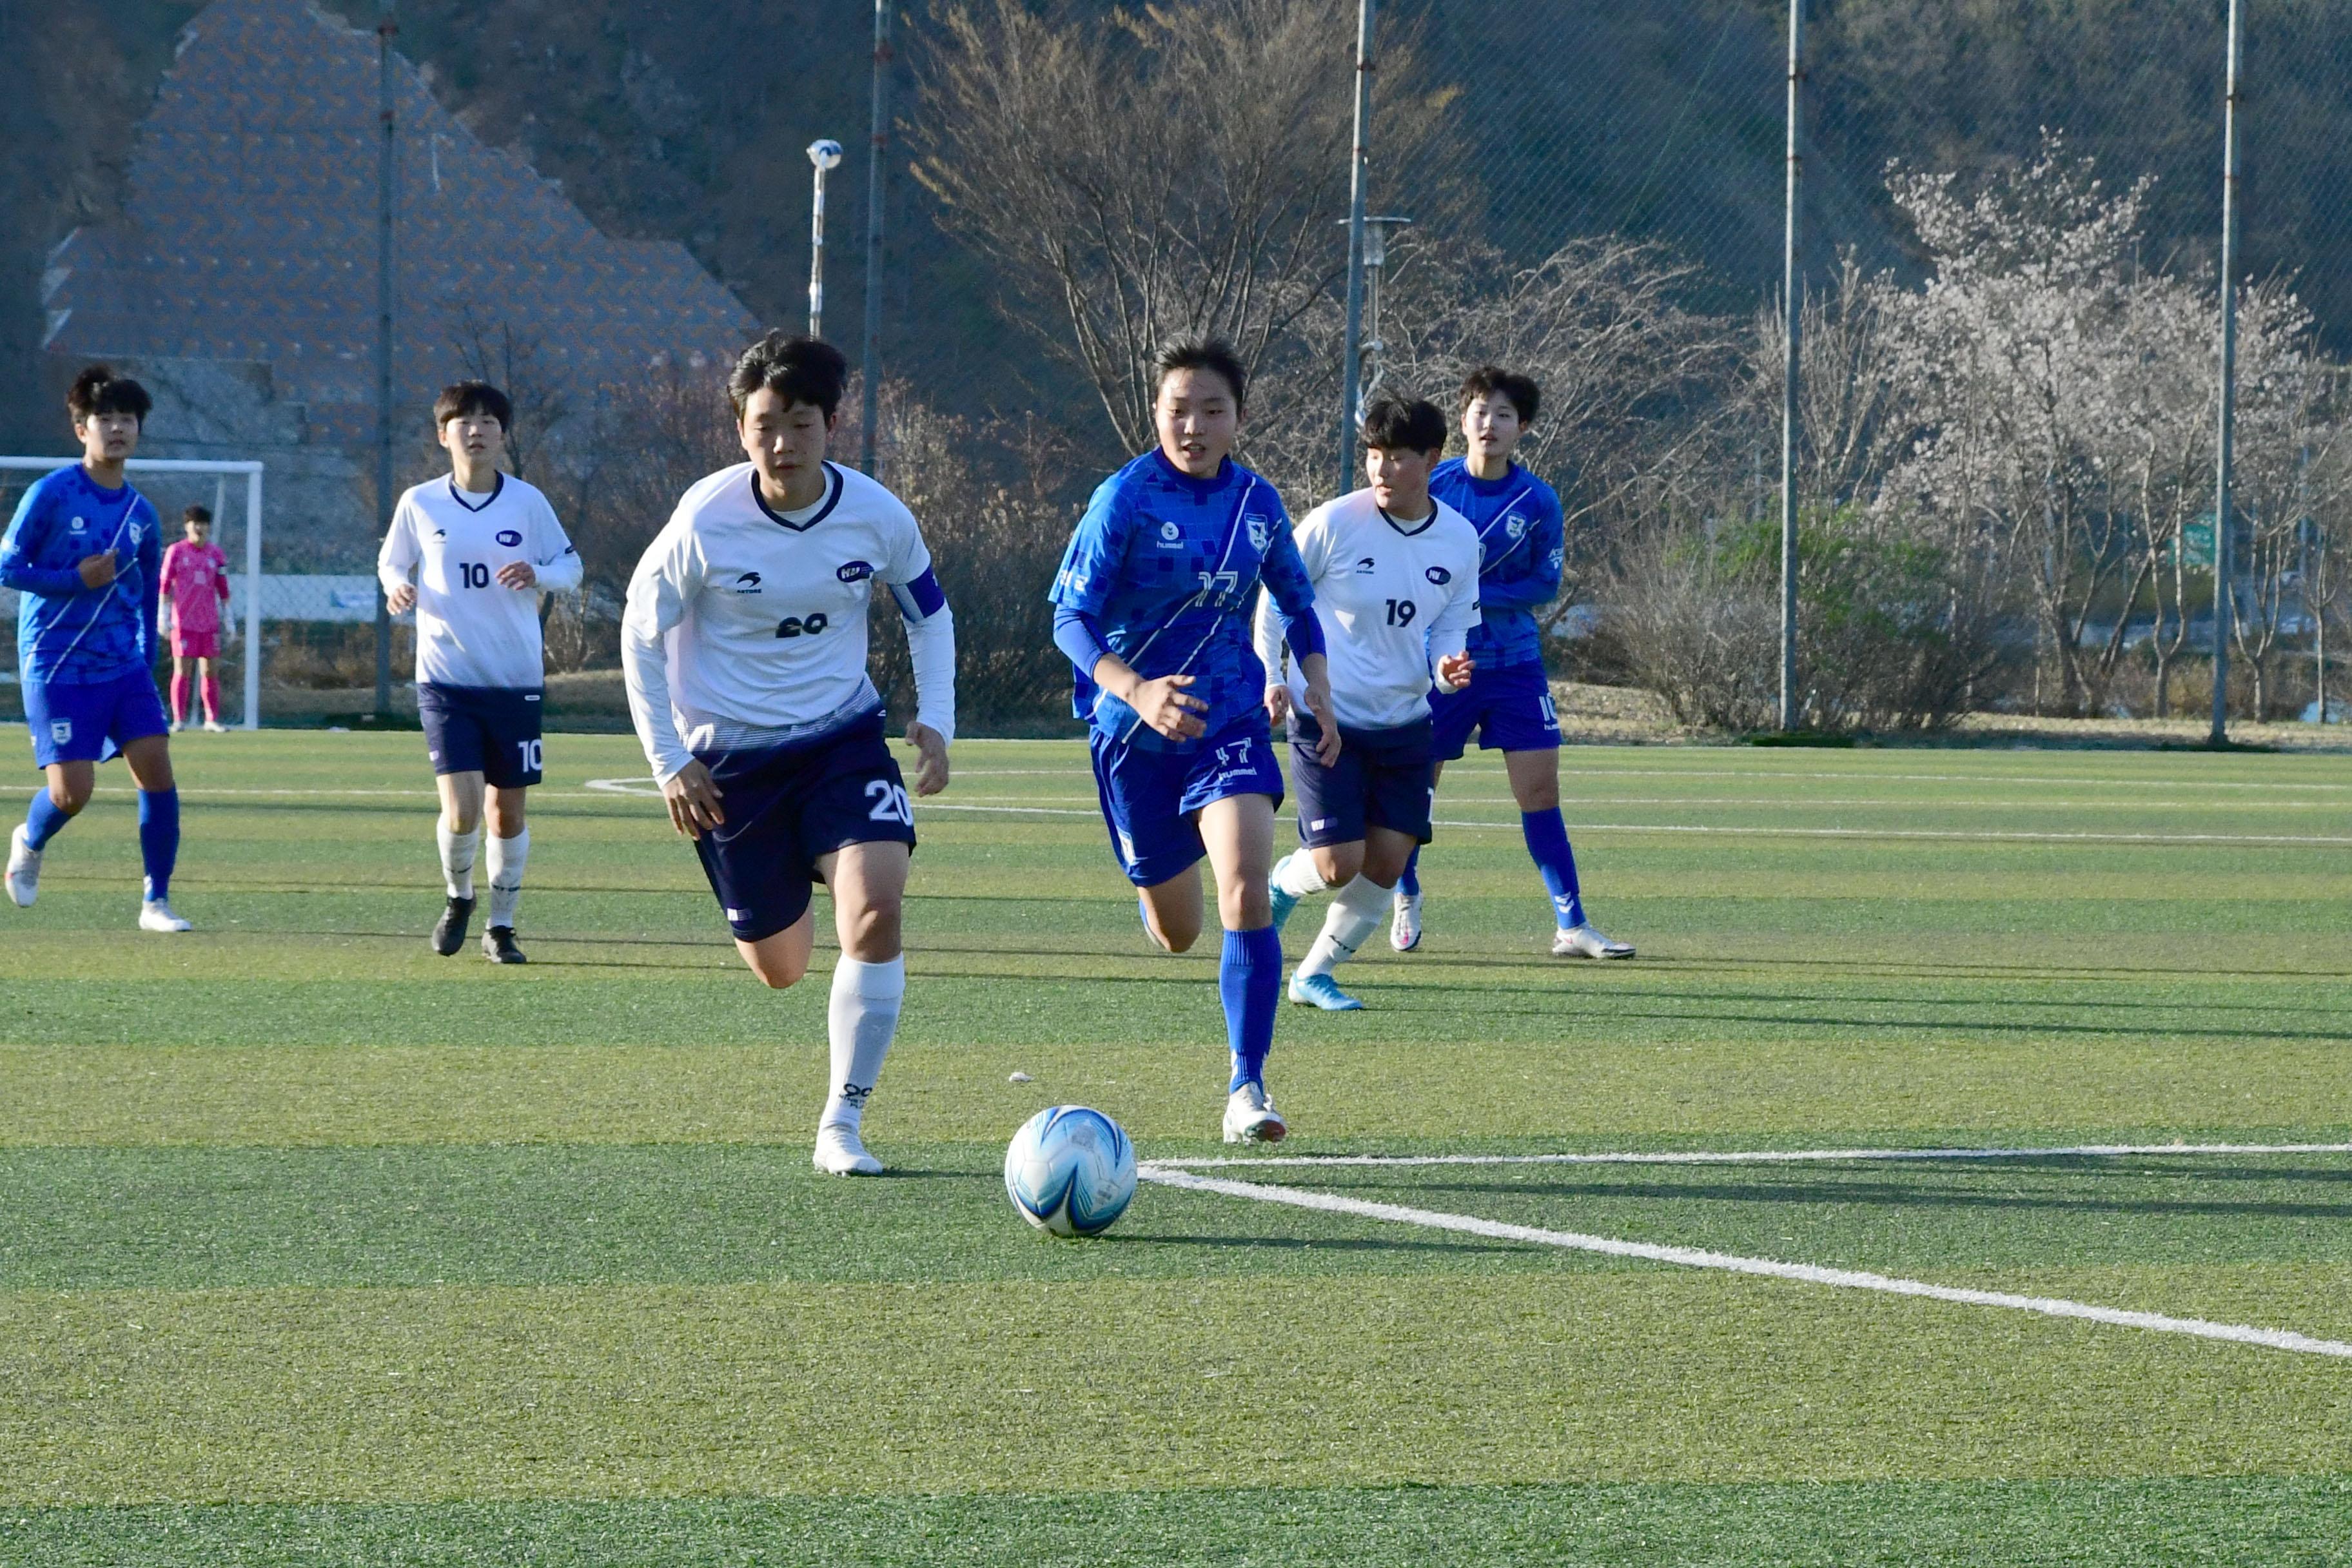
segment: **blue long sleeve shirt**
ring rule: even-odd
[[[1452,458],[1432,470],[1431,494],[1466,517],[1479,534],[1483,557],[1479,590],[1483,623],[1470,631],[1466,647],[1481,668],[1541,661],[1541,635],[1534,612],[1559,595],[1564,559],[1564,523],[1561,505],[1553,488],[1515,462],[1500,480],[1482,480],[1470,474],[1464,459]]]
[[[1256,595],[1262,584],[1287,621],[1312,620],[1313,594],[1279,497],[1269,481],[1228,459],[1210,480],[1186,476],[1156,449],[1129,462],[1097,489],[1073,536],[1049,597],[1062,614],[1065,652],[1077,647],[1074,616],[1091,622],[1089,636],[1146,679],[1189,673],[1195,680],[1187,693],[1206,702],[1206,737],[1171,742],[1145,726],[1130,706],[1095,685],[1090,662],[1076,669],[1073,710],[1107,736],[1150,750],[1189,751],[1264,702],[1266,676],[1250,641]]]
[[[0,584],[20,593],[17,635],[20,680],[52,685],[97,684],[151,668],[161,588],[162,528],[154,507],[132,486],[106,489],[77,463],[43,477],[26,490],[0,544]],[[109,584],[93,590],[83,585],[79,562],[110,550],[117,554],[117,575]]]

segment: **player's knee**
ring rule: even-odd
[[[1196,921],[1180,925],[1153,919],[1146,921],[1147,932],[1157,944],[1171,954],[1180,954],[1187,952],[1197,943],[1201,929]]]
[[[88,803],[93,787],[89,784],[79,784],[62,779],[49,782],[47,792],[53,805],[68,816],[78,815]]]
[[[1267,888],[1262,881],[1219,890],[1220,918],[1225,929],[1235,931],[1254,930],[1271,924],[1272,913]]]
[[[845,952],[865,962],[885,962],[898,953],[902,943],[902,908],[900,899],[893,897],[873,900],[845,916],[839,933]]]
[[[779,955],[748,952],[745,955],[747,964],[755,976],[767,987],[777,990],[788,989],[800,982],[807,973],[810,958],[806,953]]]
[[[1530,782],[1515,791],[1521,812],[1538,812],[1558,808],[1560,800],[1559,786],[1557,778],[1542,778]]]
[[[1361,845],[1349,845],[1318,847],[1311,851],[1318,873],[1329,886],[1343,887],[1363,869],[1364,858]]]

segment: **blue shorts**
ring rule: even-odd
[[[877,711],[824,735],[783,747],[698,753],[722,795],[723,825],[696,839],[697,852],[734,936],[742,942],[758,942],[794,925],[811,906],[818,858],[851,844],[872,842],[916,843],[911,808],[899,767],[887,747],[882,713]]]
[[[152,675],[141,668],[109,680],[82,684],[56,684],[28,679],[20,689],[38,767],[69,762],[101,762],[111,758],[131,741],[169,732],[169,722]]]
[[[1431,752],[1433,725],[1428,720],[1393,728],[1364,730],[1340,725],[1342,750],[1337,762],[1326,768],[1313,749],[1322,731],[1311,715],[1294,712],[1290,724],[1291,777],[1298,795],[1297,826],[1301,842],[1311,847],[1362,841],[1370,826],[1389,828],[1423,844],[1430,842],[1434,772]]]
[[[542,693],[538,689],[467,687],[419,683],[417,689],[419,716],[436,775],[479,772],[491,788],[524,788],[541,783],[543,753],[541,737]]]
[[[1258,709],[1183,752],[1149,750],[1093,732],[1090,746],[1102,814],[1125,874],[1136,887],[1155,886],[1188,869],[1206,855],[1194,814],[1214,800],[1249,794],[1266,795],[1279,806],[1286,792],[1265,712]]]
[[[1478,668],[1469,687],[1451,694],[1432,691],[1433,755],[1437,763],[1460,759],[1474,731],[1478,733],[1481,749],[1511,752],[1553,750],[1560,745],[1560,733],[1547,676],[1540,661],[1527,661],[1489,668]]]

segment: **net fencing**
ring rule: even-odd
[[[1811,0],[1801,84],[1801,665],[1804,722],[1897,728],[1984,707],[2115,716],[2197,713],[2210,700],[2225,41],[2223,6],[1890,5],[1875,0]],[[1442,399],[1465,363],[1517,354],[1564,396],[1532,451],[1578,522],[1560,627],[1605,629],[1559,646],[1568,665],[1653,687],[1689,721],[1741,729],[1769,726],[1777,682],[1782,264],[1789,5],[1738,0],[1444,5],[1402,1],[1381,7],[1383,65],[1447,106],[1439,133],[1371,134],[1372,211],[1414,220],[1387,239],[1382,382]],[[2341,641],[2351,479],[2345,373],[2352,350],[2352,149],[2337,132],[2352,80],[2352,16],[2335,6],[2249,5],[2243,100],[2231,702],[2244,716],[2315,718],[2330,631]]]

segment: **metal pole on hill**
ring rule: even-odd
[[[1801,154],[1800,146],[1804,0],[1790,0],[1784,240],[1784,372],[1782,395],[1783,436],[1781,457],[1781,595],[1780,726],[1784,732],[1798,728],[1799,702],[1797,647],[1799,557],[1798,468],[1800,331],[1802,297],[1800,258]]]
[[[842,150],[838,142],[828,138],[813,142],[806,151],[814,167],[813,184],[811,279],[809,289],[809,337],[823,337],[825,190],[827,173],[842,162]]]
[[[2232,601],[2234,374],[2237,332],[2235,296],[2240,167],[2239,116],[2242,55],[2242,0],[2229,0],[2221,251],[2219,415],[2214,536],[2214,597],[2212,639],[2212,707],[2209,743],[2218,746],[2227,742],[2228,650],[2234,608]]]
[[[381,0],[379,27],[379,110],[381,133],[378,228],[379,310],[377,351],[377,502],[379,540],[388,535],[394,511],[393,408],[394,308],[394,221],[396,207],[397,153],[394,81],[394,0]],[[391,617],[381,584],[376,589],[375,712],[388,717],[391,710]],[[248,660],[258,658],[258,649],[247,650]]]
[[[881,301],[880,274],[888,124],[887,89],[891,50],[889,33],[891,0],[876,0],[872,74],[863,337],[861,357],[862,393],[859,468],[870,477],[877,471],[877,424],[878,416],[878,340]]]
[[[1365,237],[1371,82],[1375,68],[1373,54],[1375,0],[1360,0],[1350,179],[1345,334],[1336,495],[1347,493],[1353,486],[1360,406],[1361,335],[1365,275]]]

